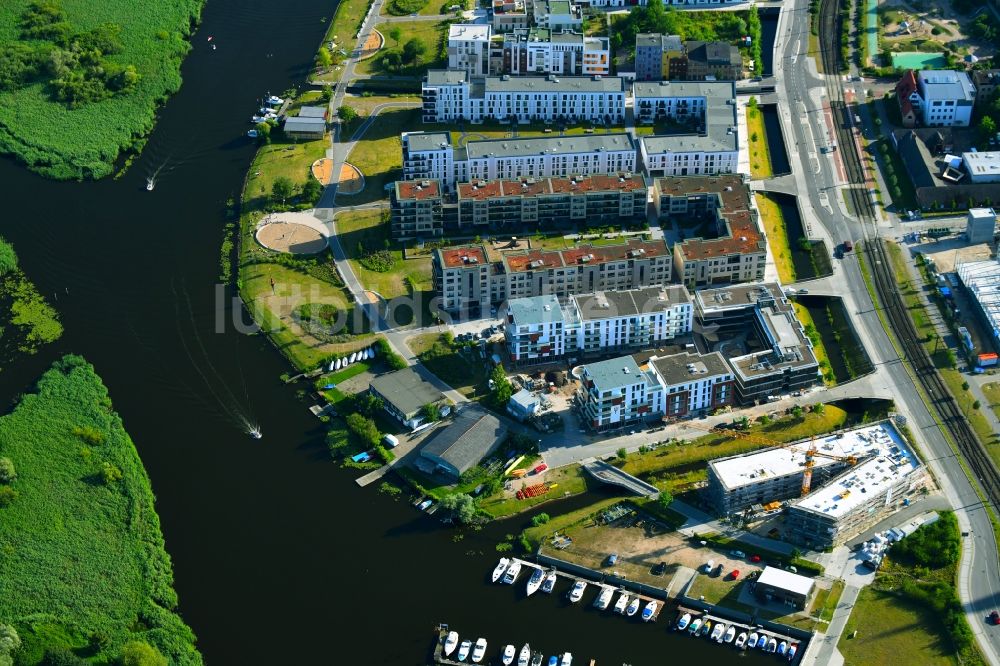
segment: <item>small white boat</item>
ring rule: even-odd
[[[250,428],[248,433],[253,439],[258,440],[262,439],[262,433],[259,427],[255,426]]]
[[[798,644],[792,644],[788,649],[787,655],[787,659],[792,662],[797,652]]]
[[[513,585],[519,575],[521,568],[521,564],[514,560],[506,569],[503,579],[503,583]]]
[[[267,98],[266,103],[270,105],[281,105],[284,101],[283,99],[273,95],[272,95]]]
[[[430,508],[433,504],[433,500],[427,499],[420,503],[417,508],[421,511],[425,511]]]
[[[777,656],[785,656],[788,649],[788,644],[786,641],[782,641],[779,645],[777,649]]]
[[[682,616],[681,616],[677,622],[677,630],[683,631],[688,625],[691,621],[691,617],[690,613],[686,613]],[[692,631],[697,631],[697,629],[701,623],[700,617],[692,627]]]
[[[740,649],[744,648],[747,641],[747,633],[742,631],[736,639],[735,644],[736,648]]]
[[[485,654],[487,646],[487,641],[483,638],[479,637],[473,649],[471,658],[473,663],[480,663],[482,660]]]
[[[555,571],[551,571],[546,577],[541,587],[541,591],[545,593],[551,593],[557,580],[557,576]]]
[[[467,657],[468,657],[472,647],[472,643],[468,640],[463,640],[458,650],[457,657],[459,661],[465,661]]]
[[[328,367],[328,372],[333,372],[335,368],[336,360],[331,360]]]
[[[758,636],[757,632],[752,632],[749,637],[746,643],[746,647],[749,649],[753,649],[757,646]]]
[[[699,636],[707,636],[710,632],[713,625],[710,620],[706,620],[700,632]]]
[[[535,652],[532,656],[530,666],[542,666],[542,662],[544,659],[544,655],[540,652]]]
[[[530,644],[525,644],[520,651],[518,657],[517,666],[529,666],[529,662],[531,655]]]
[[[155,186],[155,182],[154,178],[150,177],[148,179],[147,177],[146,190],[149,191],[153,191],[153,190]]]
[[[527,595],[530,596],[538,590],[542,583],[545,575],[543,569],[535,569],[527,584],[526,591]]]
[[[264,116],[263,116],[256,115],[252,116],[251,121],[253,124],[259,124],[266,121],[268,117]]]
[[[777,641],[775,638],[771,638],[767,645],[767,653],[775,653],[777,648]]]
[[[572,662],[572,654],[568,652],[562,655],[560,661],[560,666],[571,666]]]
[[[515,655],[516,650],[513,644],[506,645],[502,654],[501,661],[504,666],[510,666],[513,662]]]
[[[267,107],[262,107],[258,109],[257,113],[260,115],[264,115],[270,112],[272,110]]]
[[[606,610],[610,604],[614,594],[614,589],[609,587],[604,587],[595,600],[594,605],[598,610]]]
[[[635,596],[630,602],[625,612],[626,616],[631,617],[635,615],[638,611],[640,604],[640,598]]]
[[[444,648],[444,655],[449,656],[453,653],[457,646],[459,637],[458,633],[454,631],[450,631],[445,639]]]
[[[619,614],[623,614],[629,602],[629,596],[627,592],[622,591],[616,602],[614,606],[614,612]]]
[[[718,641],[721,637],[725,630],[725,625],[720,622],[715,625],[710,635],[709,639],[713,641]]]
[[[343,366],[343,359],[338,358],[335,363],[335,365],[334,369],[336,370],[340,370]]]
[[[366,350],[366,358],[369,359],[373,359],[374,357],[374,351],[371,347]]]
[[[701,627],[703,622],[701,618],[697,618],[691,623],[688,630],[692,635],[696,635]],[[681,630],[680,624],[678,624],[678,629]]]
[[[729,626],[725,634],[723,639],[725,643],[732,643],[735,637],[736,633],[736,626]]]
[[[574,603],[580,601],[587,586],[587,583],[582,581],[576,581],[568,594],[569,602]]]
[[[761,633],[758,638],[757,647],[762,651],[766,650],[767,646],[768,638],[765,634]]]
[[[656,614],[658,607],[658,603],[654,600],[647,603],[642,612],[641,616],[643,621],[647,622],[652,621]]]
[[[491,574],[491,579],[494,583],[498,581],[503,575],[507,569],[511,561],[506,557],[501,558]]]
[[[357,352],[353,352],[350,356],[350,363],[353,363],[357,361]]]

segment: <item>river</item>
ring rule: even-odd
[[[101,374],[151,476],[168,549],[173,558],[181,612],[199,637],[199,645],[209,664],[425,664],[435,623],[446,620],[465,636],[484,635],[494,649],[507,642],[530,643],[549,652],[572,650],[583,663],[642,665],[711,658],[717,663],[740,658],[730,650],[669,634],[665,618],[652,627],[582,608],[568,608],[556,597],[520,600],[511,588],[488,585],[484,578],[495,562],[494,543],[521,525],[496,525],[456,543],[453,531],[372,489],[362,490],[327,458],[319,422],[278,378],[287,364],[262,338],[216,330],[216,279],[225,199],[237,195],[254,147],[242,137],[257,99],[267,88],[275,93],[302,79],[334,6],[317,0],[210,0],[183,71],[184,87],[166,106],[147,148],[124,178],[93,183],[55,183],[35,177],[11,161],[0,158],[5,207],[0,233],[14,243],[25,271],[58,308],[67,332],[60,341],[0,374],[0,399],[6,405],[29,387],[55,358],[67,352],[83,354]],[[264,440],[254,442],[238,428],[231,412],[244,409],[263,426]],[[154,193],[144,191],[145,177],[164,164]],[[756,654],[744,663],[765,662]]]

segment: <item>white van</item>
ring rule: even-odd
[[[395,448],[399,443],[398,439],[394,436],[390,434],[384,434],[382,441],[385,447],[389,449]]]

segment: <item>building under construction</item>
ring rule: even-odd
[[[822,549],[845,541],[899,508],[906,498],[922,486],[926,477],[924,467],[901,434],[889,420],[874,425],[712,461],[708,468],[708,492],[712,503],[722,516],[740,513],[756,505],[784,502],[786,516],[785,539],[811,548]]]

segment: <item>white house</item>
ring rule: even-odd
[[[917,73],[917,93],[919,97],[919,108],[924,126],[930,127],[943,126],[969,126],[976,94],[976,89],[966,72],[946,70],[922,70]]]
[[[535,365],[551,362],[563,357],[566,352],[566,329],[571,313],[564,311],[557,297],[552,294],[532,297],[515,299],[508,302],[505,335],[506,345],[511,358],[517,365]]]
[[[451,24],[449,28],[447,47],[448,59],[448,68],[466,71],[470,76],[483,76],[489,73],[489,47],[491,36],[491,26],[487,24]]]

